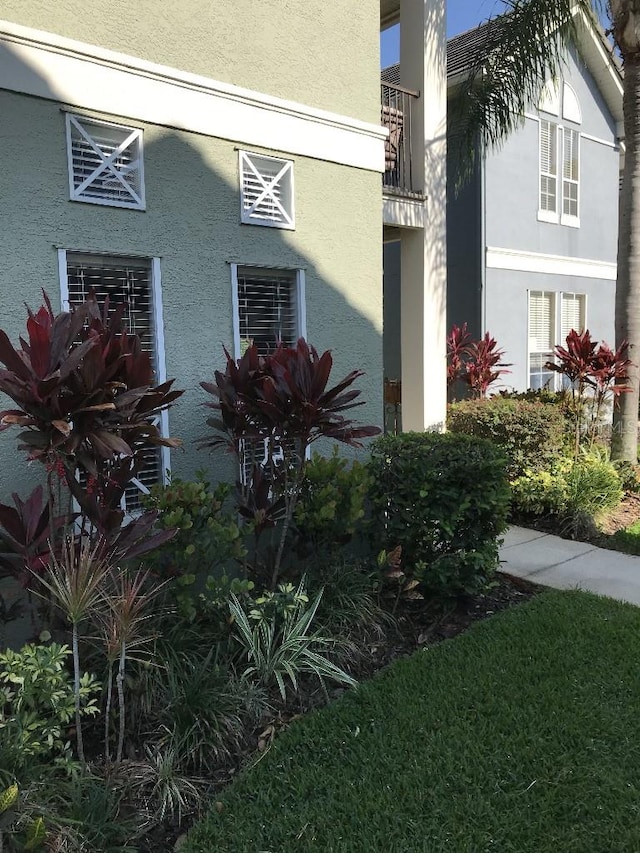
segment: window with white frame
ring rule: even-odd
[[[86,254],[60,250],[59,256],[62,296],[65,307],[82,304],[93,291],[99,304],[104,305],[107,296],[112,309],[124,305],[123,319],[128,331],[140,337],[142,348],[150,354],[158,384],[166,380],[162,339],[162,311],[160,291],[160,270],[159,259]],[[169,452],[167,448],[151,448],[143,454],[143,465],[125,493],[125,508],[130,512],[139,511],[141,494],[148,494],[152,486],[163,481],[169,465]],[[163,412],[159,419],[161,431],[167,435],[167,413]]]
[[[71,200],[96,204],[138,209],[145,209],[142,130],[78,115],[66,114],[68,164],[70,195]]]
[[[555,372],[545,368],[545,364],[552,360],[555,346],[565,344],[567,336],[571,330],[583,331],[586,325],[586,295],[577,293],[542,291],[529,291],[528,327],[529,349],[529,387],[536,390],[544,388],[556,390],[560,387],[561,377]]]
[[[306,336],[305,286],[304,271],[299,269],[271,269],[231,264],[234,332],[234,355],[239,359],[253,343],[262,355],[273,352],[279,341],[288,346],[294,346],[298,338]],[[267,463],[267,443],[258,442],[249,447],[244,447],[240,473],[241,482],[246,485],[250,482],[254,466]]]
[[[289,229],[295,229],[293,170],[293,161],[243,151],[239,151],[241,218],[242,223]]]
[[[538,106],[539,112],[553,114],[553,119],[541,114],[539,122],[539,205],[538,218],[543,221],[579,227],[580,138],[580,134],[577,127],[581,122],[580,106],[576,94],[566,81],[561,87],[549,81],[544,88]]]

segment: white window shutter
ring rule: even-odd
[[[241,221],[246,224],[263,225],[287,229],[295,229],[293,177],[293,161],[240,151],[240,175]]]
[[[151,262],[146,259],[114,257],[68,253],[67,258],[67,279],[68,299],[70,306],[82,304],[93,290],[99,304],[103,305],[107,296],[112,307],[124,305],[123,319],[128,331],[140,338],[142,348],[150,354],[153,367],[158,371],[158,356],[155,329]],[[130,512],[139,511],[141,494],[147,494],[152,486],[163,481],[163,458],[161,448],[152,447],[143,452],[143,463],[137,477],[125,491],[125,508]]]
[[[542,119],[540,123],[540,210],[552,213],[557,212],[557,141],[558,129],[555,123]]]
[[[70,196],[72,200],[113,206],[141,209],[145,207],[142,146],[142,130],[99,121],[81,116],[66,114]]]
[[[579,133],[575,130],[564,128],[563,133],[563,215],[577,218],[579,210],[578,205],[579,183]]]

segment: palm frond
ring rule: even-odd
[[[546,79],[559,76],[565,63],[567,47],[577,46],[581,12],[593,20],[602,7],[602,0],[505,0],[506,12],[483,25],[469,61],[470,69],[459,85],[451,112],[450,124],[454,130],[454,145],[459,148],[458,158],[466,175],[472,166],[480,142],[481,147],[498,147],[523,121],[525,111],[538,101]]]

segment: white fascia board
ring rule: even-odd
[[[42,31],[0,20],[0,88],[55,101],[72,106],[223,139],[242,144],[300,155],[382,173],[385,168],[384,141],[388,133],[384,127],[239,87]]]
[[[486,266],[490,269],[499,269],[523,272],[538,273],[546,275],[559,275],[606,280],[615,282],[617,277],[617,265],[610,262],[530,252],[494,247],[486,247]]]
[[[393,226],[402,228],[425,229],[427,219],[425,202],[421,199],[416,199],[399,196],[392,193],[383,192],[383,225],[388,226]]]

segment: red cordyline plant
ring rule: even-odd
[[[178,446],[178,440],[161,436],[157,417],[183,392],[172,390],[172,381],[157,385],[149,355],[142,350],[138,336],[128,334],[122,320],[124,305],[112,311],[107,298],[101,309],[92,293],[84,303],[67,312],[54,313],[48,295],[43,291],[44,304],[35,313],[28,308],[27,336],[16,349],[4,331],[0,331],[0,388],[17,406],[0,412],[0,430],[20,426],[19,448],[26,451],[29,459],[44,462],[49,476],[49,520],[53,520],[54,476],[73,493],[90,528],[112,551],[121,534],[124,514],[119,507],[126,487],[139,468],[143,451],[153,445]],[[24,556],[37,545],[35,540],[20,543]],[[40,526],[31,520],[26,529],[40,535]],[[158,546],[167,536],[147,540],[150,548]],[[127,538],[135,539],[140,553],[139,537],[130,531]],[[149,518],[137,522],[148,532]],[[1,522],[9,517],[6,507],[2,507]],[[50,537],[53,543],[55,530],[50,527]],[[32,508],[33,501],[29,499],[24,505]]]
[[[581,434],[585,430],[591,446],[595,441],[605,406],[611,398],[615,402],[621,394],[629,391],[627,370],[631,362],[626,356],[628,345],[624,341],[614,352],[605,342],[599,343],[592,339],[589,329],[581,333],[574,330],[570,331],[566,338],[566,347],[558,345],[553,351],[557,362],[547,362],[545,367],[566,377],[571,387],[572,414],[574,421],[574,454],[576,458],[579,452]]]
[[[362,438],[377,435],[381,430],[375,426],[360,426],[343,414],[363,403],[357,400],[361,392],[350,387],[364,372],[354,370],[332,388],[327,387],[333,363],[329,350],[321,355],[301,337],[295,346],[288,347],[280,343],[270,355],[261,356],[255,344],[236,362],[225,349],[227,362],[225,372],[215,371],[215,382],[200,383],[216,400],[205,404],[218,414],[206,420],[214,433],[200,441],[202,447],[226,446],[242,461],[247,448],[264,443],[266,447],[264,470],[254,480],[261,490],[261,500],[253,500],[245,493],[245,505],[258,506],[263,516],[273,519],[264,506],[265,478],[268,482],[273,502],[283,501],[282,527],[271,580],[274,589],[279,576],[285,542],[299,493],[310,444],[320,438],[328,438],[359,448]]]
[[[499,349],[496,341],[487,331],[482,339],[474,340],[468,331],[466,322],[460,327],[454,325],[447,339],[447,383],[450,390],[458,380],[468,385],[474,397],[485,397],[490,385],[496,381],[504,374],[511,371],[506,370],[510,365],[502,361],[504,350]]]

